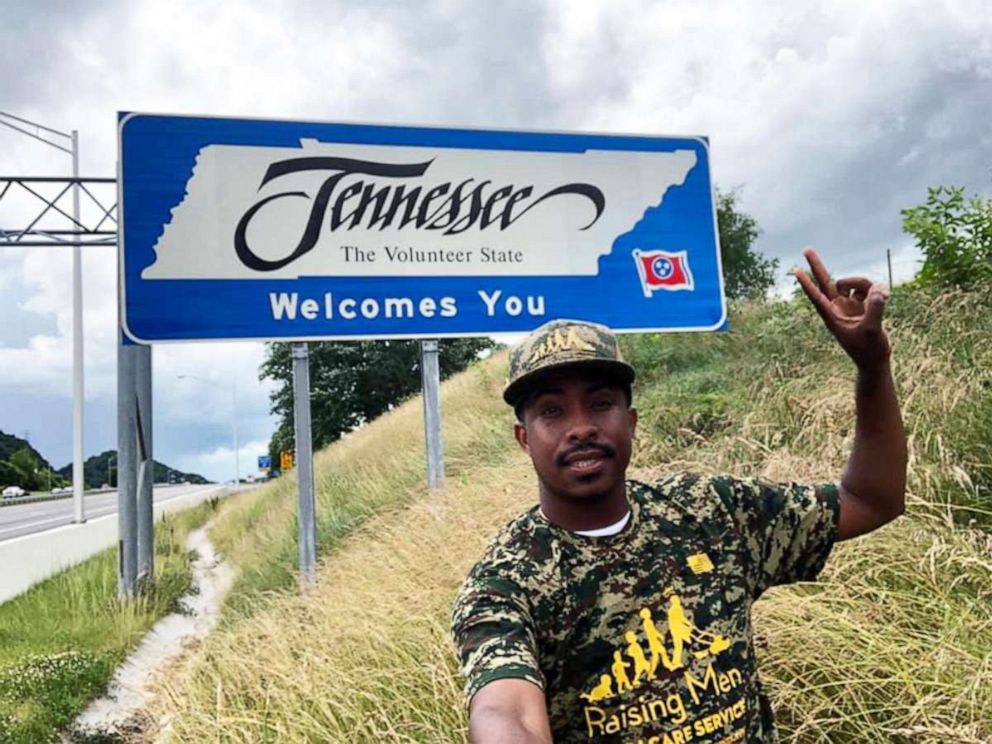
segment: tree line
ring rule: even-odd
[[[0,431],[0,489],[10,486],[18,486],[28,491],[45,491],[71,485],[73,464],[69,463],[58,469],[54,469],[47,460],[24,439]],[[84,488],[95,489],[106,485],[117,487],[116,450],[108,450],[91,456],[84,461]],[[199,474],[182,472],[154,460],[153,477],[155,483],[183,483],[204,484],[210,482]]]
[[[0,488],[11,486],[18,486],[28,491],[48,490],[67,485],[64,478],[33,448],[27,440],[0,431]]]

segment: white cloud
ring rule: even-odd
[[[763,250],[789,260],[805,242],[813,242],[844,271],[864,265],[864,240],[899,234],[899,208],[923,201],[926,183],[967,180],[974,186],[984,174],[981,167],[962,168],[939,155],[991,157],[985,124],[992,110],[988,91],[992,16],[981,2],[954,2],[941,4],[865,3],[851,1],[819,6],[765,2],[646,4],[621,1],[573,15],[574,3],[557,2],[557,23],[548,48],[552,80],[576,106],[579,127],[638,132],[697,132],[711,135],[714,176],[723,187],[746,184],[741,203],[764,227]],[[893,158],[917,165],[912,175],[891,173]],[[868,218],[860,231],[844,228]]]
[[[438,0],[412,4],[397,2],[202,3],[192,0],[14,6],[0,32],[3,59],[33,61],[0,80],[0,108],[61,129],[79,128],[83,176],[112,176],[116,157],[116,110],[132,110],[288,118],[710,135],[714,178],[724,187],[744,184],[740,205],[762,224],[758,248],[792,266],[803,244],[816,244],[833,270],[885,278],[885,248],[892,249],[896,279],[910,275],[917,253],[901,231],[899,210],[924,201],[928,185],[957,184],[988,193],[991,158],[992,17],[984,0],[819,4],[616,0],[609,3],[486,4]],[[269,387],[256,379],[263,351],[259,343],[164,345],[155,348],[156,456],[174,466],[225,480],[224,453],[230,439],[230,383],[237,386],[243,460],[253,466],[247,450],[266,441],[274,422],[267,412]],[[67,399],[71,389],[71,298],[68,250],[0,249],[0,394]],[[113,421],[116,362],[115,266],[112,250],[87,248],[84,270],[86,377],[90,421]],[[68,174],[66,155],[0,126],[0,173]],[[39,429],[39,423],[0,410],[0,430]],[[87,451],[114,446],[109,423],[88,434]],[[52,461],[68,459],[68,426],[51,438]],[[0,201],[0,228],[16,216]],[[178,373],[204,377],[218,386],[177,379]]]
[[[180,457],[173,467],[184,472],[197,473],[215,473],[214,480],[221,481],[234,480],[235,474],[234,446],[218,446],[212,450],[198,455]],[[268,453],[268,440],[256,440],[239,444],[238,472],[242,478],[258,475],[257,458]]]

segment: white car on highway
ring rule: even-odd
[[[2,491],[2,496],[4,499],[22,497],[27,495],[27,492],[22,488],[18,486],[9,486]]]

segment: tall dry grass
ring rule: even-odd
[[[448,633],[449,606],[467,570],[499,526],[534,502],[536,483],[531,468],[509,439],[510,415],[497,403],[502,360],[497,359],[445,385],[445,438],[453,444],[447,488],[431,496],[407,477],[422,466],[419,401],[414,401],[322,455],[322,500],[345,498],[331,489],[364,486],[363,494],[380,494],[360,527],[338,541],[321,562],[318,587],[306,597],[285,594],[250,607],[209,640],[190,666],[165,683],[161,710],[173,715],[173,740],[188,742],[466,742],[466,719]],[[909,513],[897,523],[864,538],[838,545],[820,582],[772,590],[756,606],[756,628],[763,677],[772,696],[784,742],[989,742],[992,735],[992,540],[977,522],[986,518],[988,440],[980,438],[992,362],[992,336],[966,337],[991,306],[987,297],[957,296],[915,299],[893,322],[896,368],[910,440]],[[729,336],[638,342],[629,351],[643,363],[642,422],[635,462],[644,478],[674,467],[799,480],[837,478],[851,443],[853,377],[806,310],[747,305],[736,310]],[[250,535],[230,544],[249,566],[257,557]],[[401,509],[396,490],[413,501]]]
[[[421,399],[416,397],[315,455],[314,465],[319,553],[334,551],[338,542],[371,516],[406,505],[424,493],[425,451]],[[295,587],[297,559],[296,488],[295,472],[258,489],[249,496],[226,502],[211,534],[217,548],[239,568],[241,574],[228,599],[229,609],[225,622],[256,611],[259,606]],[[498,393],[504,380],[499,364],[478,365],[443,384],[441,395],[445,457],[449,477],[455,479],[477,459],[498,463],[507,448]]]

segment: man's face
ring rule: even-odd
[[[597,373],[571,368],[549,374],[536,383],[523,407],[523,421],[515,424],[514,433],[521,447],[529,453],[543,488],[552,496],[570,499],[588,499],[602,496],[624,487],[624,478],[631,454],[631,444],[637,421],[636,411],[629,407],[623,389]]]

